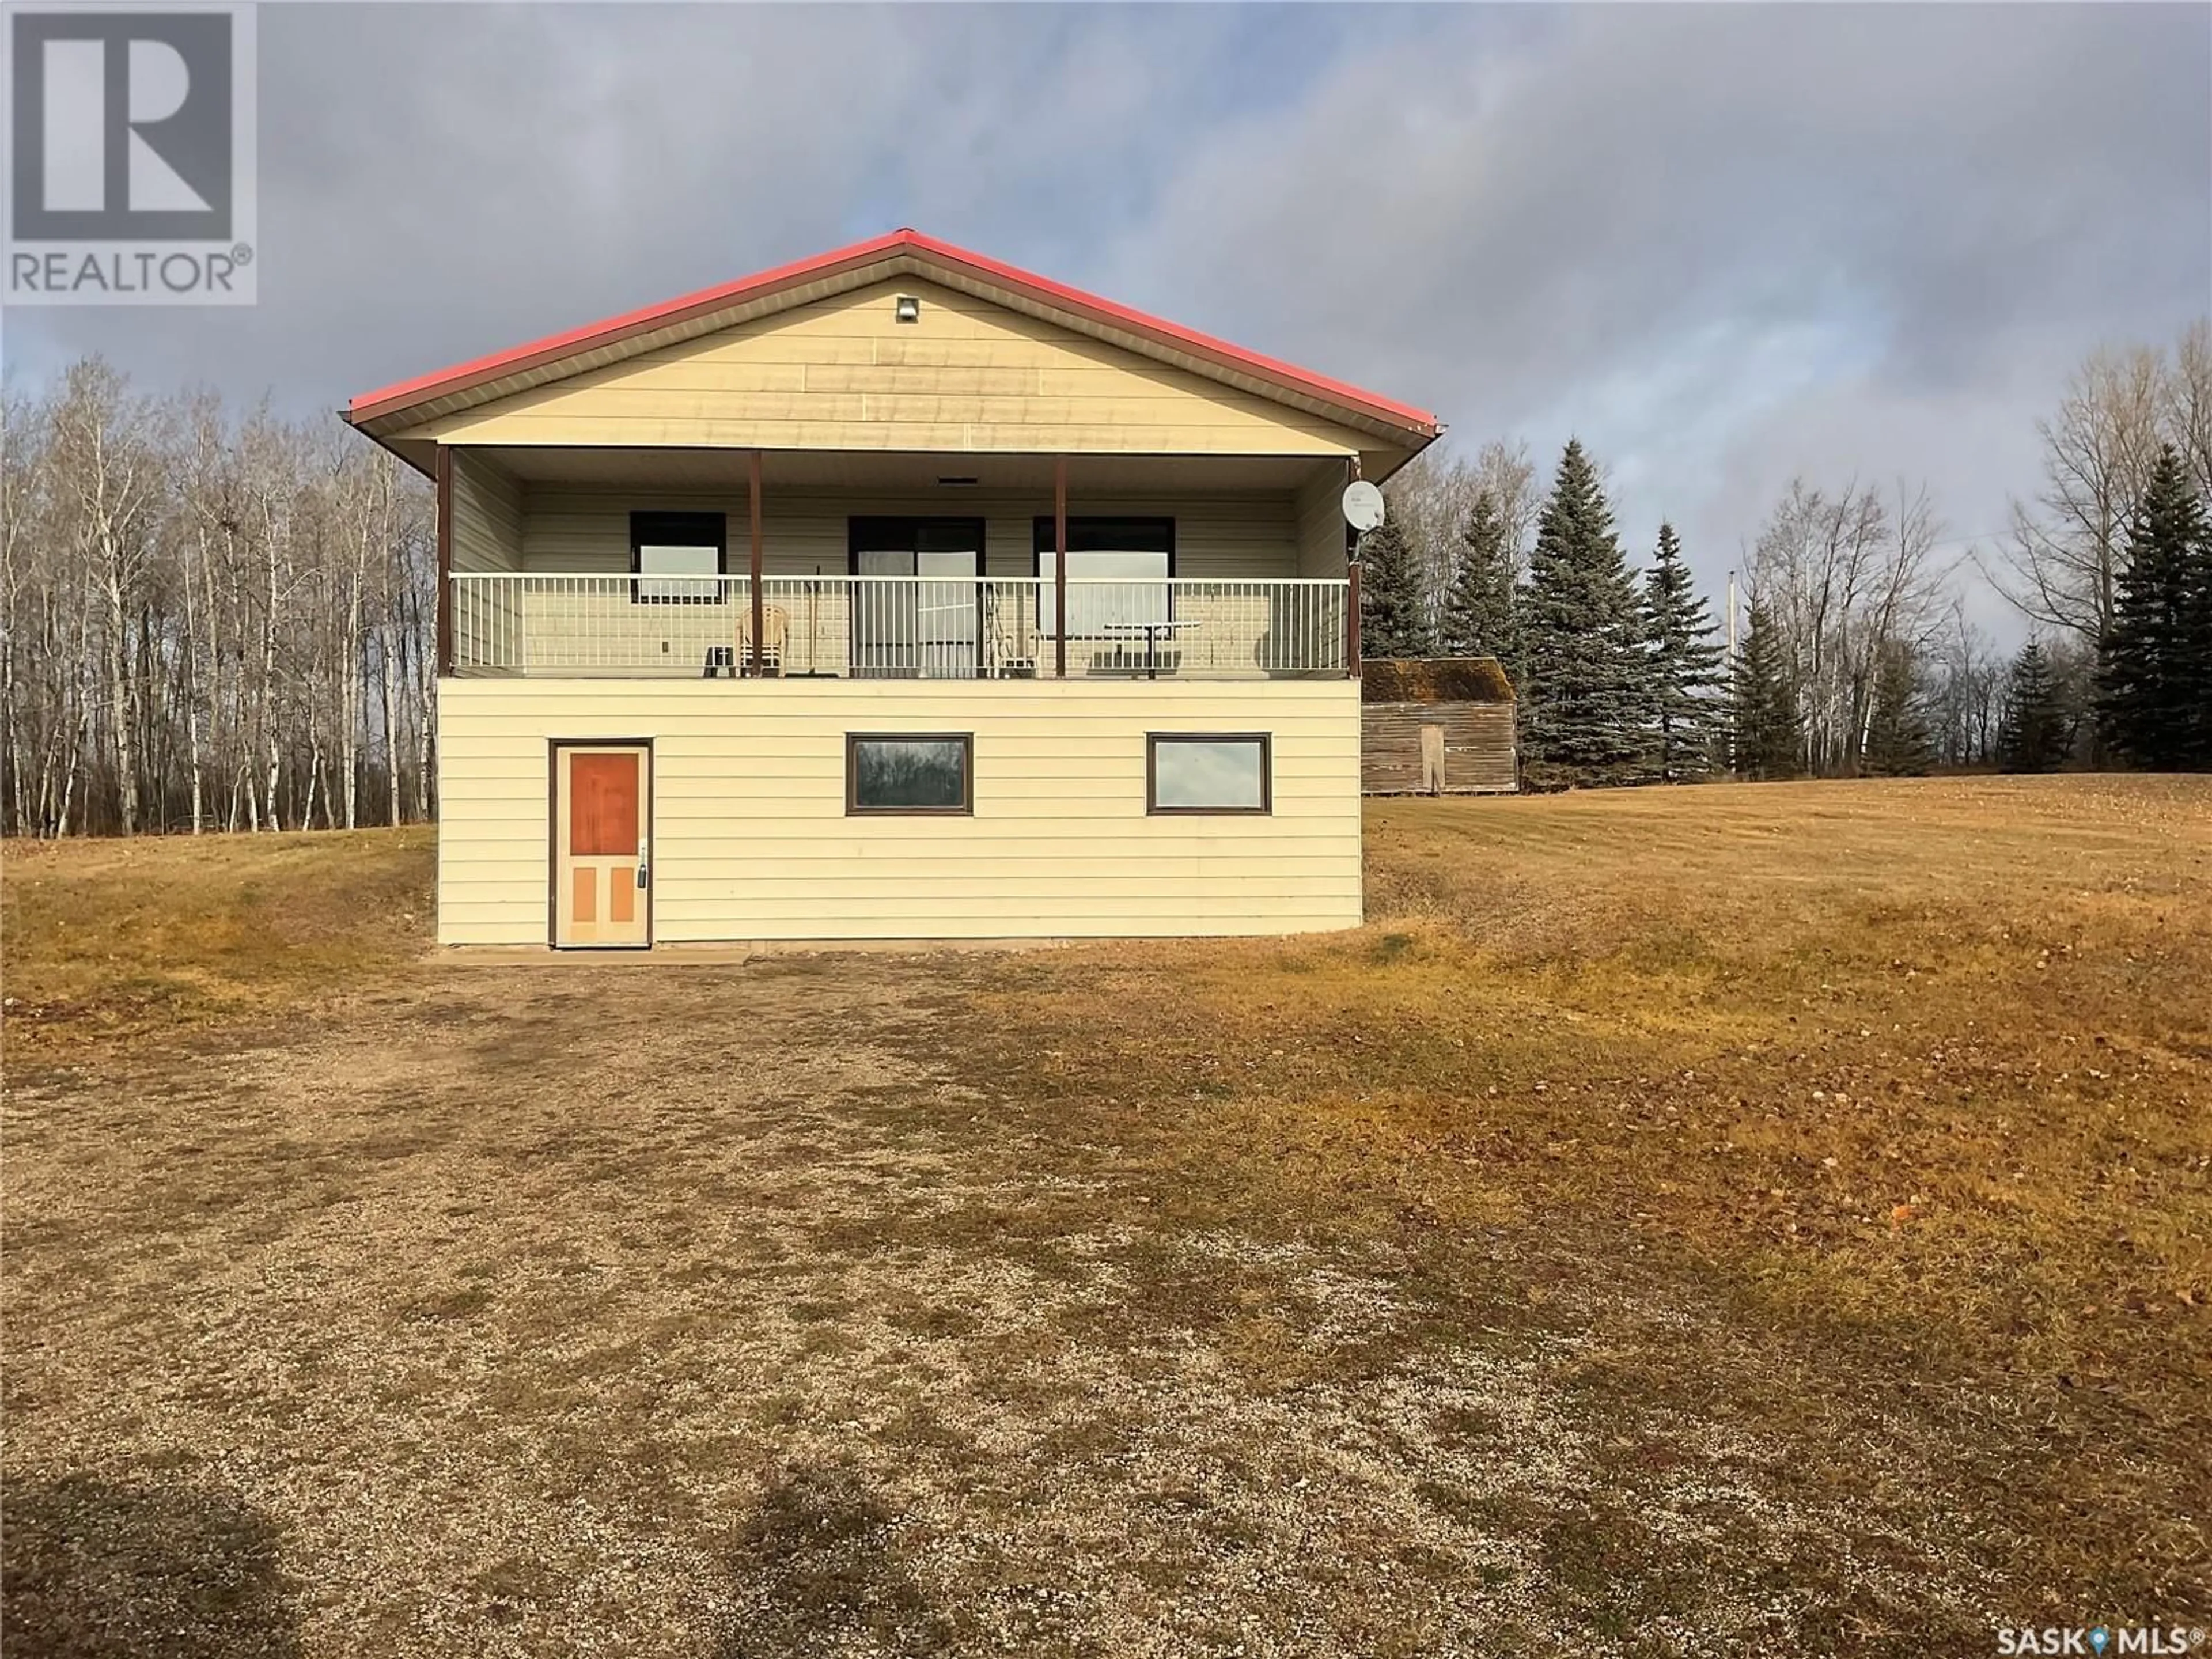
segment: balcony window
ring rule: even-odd
[[[1066,629],[1070,637],[1099,637],[1170,621],[1171,591],[1167,584],[1175,573],[1175,522],[1172,518],[1072,516],[1067,519],[1067,574],[1070,580]],[[1041,515],[1034,520],[1035,568],[1041,580],[1040,617],[1048,637],[1055,610],[1056,557],[1054,519]]]
[[[726,570],[726,516],[718,513],[641,511],[630,514],[631,569],[637,578],[630,585],[633,603],[680,604],[722,603],[726,597],[723,583],[715,580]]]

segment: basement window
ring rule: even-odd
[[[1263,733],[1152,733],[1147,738],[1147,811],[1152,815],[1267,813],[1272,811],[1272,746],[1270,734]]]
[[[847,775],[847,809],[848,815],[890,814],[971,815],[973,811],[973,738],[970,733],[854,733],[848,736]]]

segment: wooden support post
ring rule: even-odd
[[[436,447],[434,461],[436,592],[436,673],[441,677],[453,674],[454,650],[453,575],[453,451],[442,442]]]
[[[756,448],[750,453],[748,478],[750,532],[749,568],[751,624],[751,676],[758,678],[763,672],[763,661],[765,605],[763,587],[763,543],[762,489],[763,459],[761,451]]]
[[[1360,603],[1360,565],[1355,562],[1348,563],[1347,617],[1346,624],[1347,676],[1356,679],[1361,678]]]
[[[1055,458],[1054,479],[1054,536],[1055,565],[1054,595],[1055,678],[1065,678],[1066,671],[1066,631],[1067,565],[1066,458],[1063,455]]]
[[[1345,543],[1348,579],[1346,634],[1348,677],[1356,679],[1361,678],[1360,605],[1360,568],[1358,558],[1358,533],[1347,520],[1345,530]],[[1361,464],[1357,453],[1348,458],[1346,467],[1346,489],[1361,477]]]

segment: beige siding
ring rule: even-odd
[[[1025,576],[1032,574],[1033,519],[1053,510],[1050,495],[980,490],[916,495],[774,490],[763,493],[764,568],[770,575],[842,574],[848,568],[848,519],[854,515],[912,514],[983,518],[986,522],[986,575]],[[622,573],[629,568],[629,517],[633,510],[719,511],[727,518],[732,572],[743,572],[749,531],[748,504],[741,477],[731,492],[707,495],[639,489],[530,485],[525,495],[520,533],[521,566],[535,573]],[[1076,496],[1070,513],[1173,517],[1176,522],[1178,576],[1213,580],[1276,578],[1296,575],[1297,544],[1292,500],[1287,492],[1224,492],[1164,495]]]
[[[1352,454],[1376,441],[1326,420],[975,297],[903,278],[811,303],[428,422],[398,436],[479,444],[668,446],[905,451],[1322,455]],[[922,298],[921,320],[910,325],[893,321],[893,298],[902,292]]]
[[[495,465],[458,449],[452,454],[453,524],[451,546],[453,568],[465,571],[512,570],[522,568],[524,547],[522,492],[519,483]]]
[[[1341,500],[1349,477],[1349,469],[1322,473],[1299,489],[1294,500],[1297,575],[1310,579],[1340,579],[1346,570],[1346,523]]]
[[[452,562],[457,571],[510,571],[520,568],[523,546],[521,492],[518,482],[491,463],[458,450],[452,457]],[[471,595],[471,603],[455,609],[453,620],[456,650],[460,660],[470,660],[481,654],[487,643],[519,627],[524,595],[501,583]]]
[[[547,936],[549,739],[643,738],[653,740],[654,931],[658,941],[1285,933],[1352,927],[1360,921],[1359,707],[1352,681],[1223,684],[1164,683],[653,682],[447,680],[440,684],[440,939],[447,944],[542,944]],[[973,732],[975,811],[971,817],[851,817],[844,811],[844,738],[848,732]],[[1267,816],[1151,817],[1146,813],[1146,733],[1156,731],[1267,731],[1273,735],[1273,811]]]

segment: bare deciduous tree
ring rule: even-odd
[[[427,815],[433,803],[432,537],[428,493],[392,459],[338,433],[285,423],[260,410],[235,419],[211,393],[159,401],[138,397],[111,367],[94,358],[75,365],[44,398],[10,394],[0,402],[0,821],[12,833],[350,825],[375,812],[389,822]]]
[[[1954,597],[1923,652],[1923,671],[1929,684],[1929,714],[1935,757],[1941,765],[1957,767],[1981,765],[1994,762],[2008,659],[1993,640],[1970,620],[1965,603]]]
[[[2112,620],[2118,577],[2125,562],[2130,524],[2162,441],[2172,442],[2190,463],[2200,491],[2212,496],[2212,323],[2199,322],[2184,334],[2172,356],[2148,346],[2097,349],[2075,370],[2056,414],[2037,423],[2045,453],[2043,489],[2033,501],[2014,501],[2009,542],[1982,567],[1994,586],[2033,623],[2075,635],[2093,645],[2106,635]]]
[[[1470,459],[1431,450],[1416,458],[1391,479],[1387,490],[1391,517],[1404,532],[1421,574],[1424,604],[1432,625],[1457,568],[1462,538],[1478,496],[1487,490],[1504,525],[1517,580],[1525,568],[1544,495],[1525,441],[1491,441]]]
[[[2212,319],[2200,319],[2184,332],[2175,349],[2173,361],[2166,376],[2161,413],[2162,433],[2181,454],[2201,497],[2212,501]]]
[[[1942,529],[1925,488],[1898,483],[1893,506],[1875,489],[1854,482],[1832,497],[1795,479],[1758,538],[1747,569],[1751,601],[1763,607],[1787,643],[1804,731],[1806,768],[1818,774],[1848,774],[1856,769],[1865,749],[1884,653],[1901,647],[1917,653],[1931,635],[1948,574],[1933,556]]]

